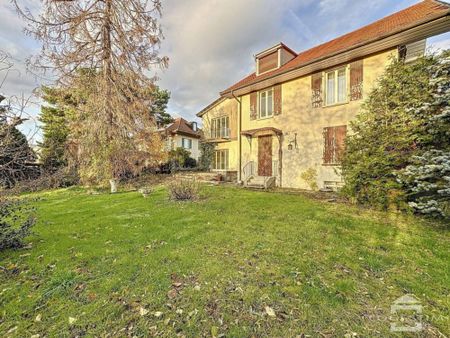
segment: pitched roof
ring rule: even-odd
[[[258,76],[253,73],[233,85],[221,93],[222,95],[237,89],[253,84],[280,74],[285,73],[322,59],[333,56],[352,49],[406,30],[427,22],[446,16],[450,14],[450,4],[445,3],[437,0],[424,0],[419,3],[361,28],[330,41],[300,53],[295,58],[276,70]]]
[[[192,128],[191,123],[182,118],[177,118],[173,123],[168,126],[165,130],[167,133],[177,134],[178,133],[182,134],[196,138],[200,138],[202,136],[201,135],[200,131],[194,131]]]
[[[218,104],[224,100],[226,99],[224,97],[220,97],[214,101],[206,107],[202,109],[199,113],[196,114],[196,116],[201,117],[205,114],[206,114],[207,111],[211,109]]]

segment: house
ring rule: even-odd
[[[363,101],[374,87],[392,58],[403,58],[407,63],[424,54],[427,38],[450,30],[450,5],[436,0],[425,0],[406,9],[377,21],[369,25],[298,54],[282,42],[255,55],[255,71],[251,74],[220,93],[220,97],[197,114],[202,120],[206,141],[215,144],[215,154],[211,170],[229,175],[234,173],[240,183],[267,186],[275,184],[281,187],[309,189],[315,183],[320,189],[335,189],[343,184],[339,170],[339,164],[344,148],[346,135],[351,131],[348,123],[356,117]]]
[[[185,149],[190,152],[192,158],[198,161],[200,154],[199,143],[202,136],[201,131],[200,131],[196,122],[189,122],[182,118],[176,118],[175,121],[165,128],[163,130],[163,137],[165,142],[165,146],[167,151],[173,150],[180,147]]]

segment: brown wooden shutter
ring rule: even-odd
[[[313,108],[317,108],[322,107],[323,102],[322,85],[322,73],[317,73],[312,75],[311,85],[312,93],[312,106]]]
[[[339,164],[342,160],[345,149],[345,142],[347,131],[347,126],[338,126],[340,127],[335,127],[335,156],[334,162]]]
[[[354,101],[362,99],[363,95],[363,62],[364,61],[361,60],[351,63],[350,68],[350,97],[351,101]]]
[[[345,150],[345,142],[347,131],[347,126],[338,126],[336,127],[330,127],[324,128],[323,134],[324,136],[324,147],[323,164],[339,164],[342,160],[343,155]]]
[[[324,138],[323,162],[325,164],[331,164],[333,160],[333,137],[334,131],[332,127],[327,127],[329,128],[324,128],[323,134]]]
[[[250,94],[250,120],[256,120],[257,118],[257,92],[254,92]]]
[[[274,115],[281,115],[282,111],[282,86],[280,85],[278,85],[274,87]]]

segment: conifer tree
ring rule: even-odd
[[[78,1],[42,0],[42,13],[37,17],[19,5],[20,0],[13,0],[21,17],[28,22],[26,31],[42,43],[41,54],[29,61],[32,66],[42,69],[52,69],[58,76],[57,86],[89,89],[85,101],[77,107],[75,121],[78,138],[74,140],[79,158],[80,177],[84,183],[100,183],[110,180],[112,192],[116,190],[117,180],[125,174],[138,172],[145,165],[158,163],[164,158],[160,137],[156,130],[156,119],[147,113],[151,100],[150,90],[155,84],[155,78],[148,75],[155,67],[167,67],[167,58],[157,56],[162,34],[158,21],[161,14],[161,4],[159,0],[90,0]],[[78,73],[81,69],[90,69],[93,73],[89,83],[81,83]]]

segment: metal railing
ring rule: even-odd
[[[212,129],[210,133],[210,138],[213,139],[226,139],[230,138],[230,128],[221,128],[217,129]]]
[[[243,181],[246,183],[249,178],[255,175],[255,162],[253,161],[249,161],[243,168]]]

